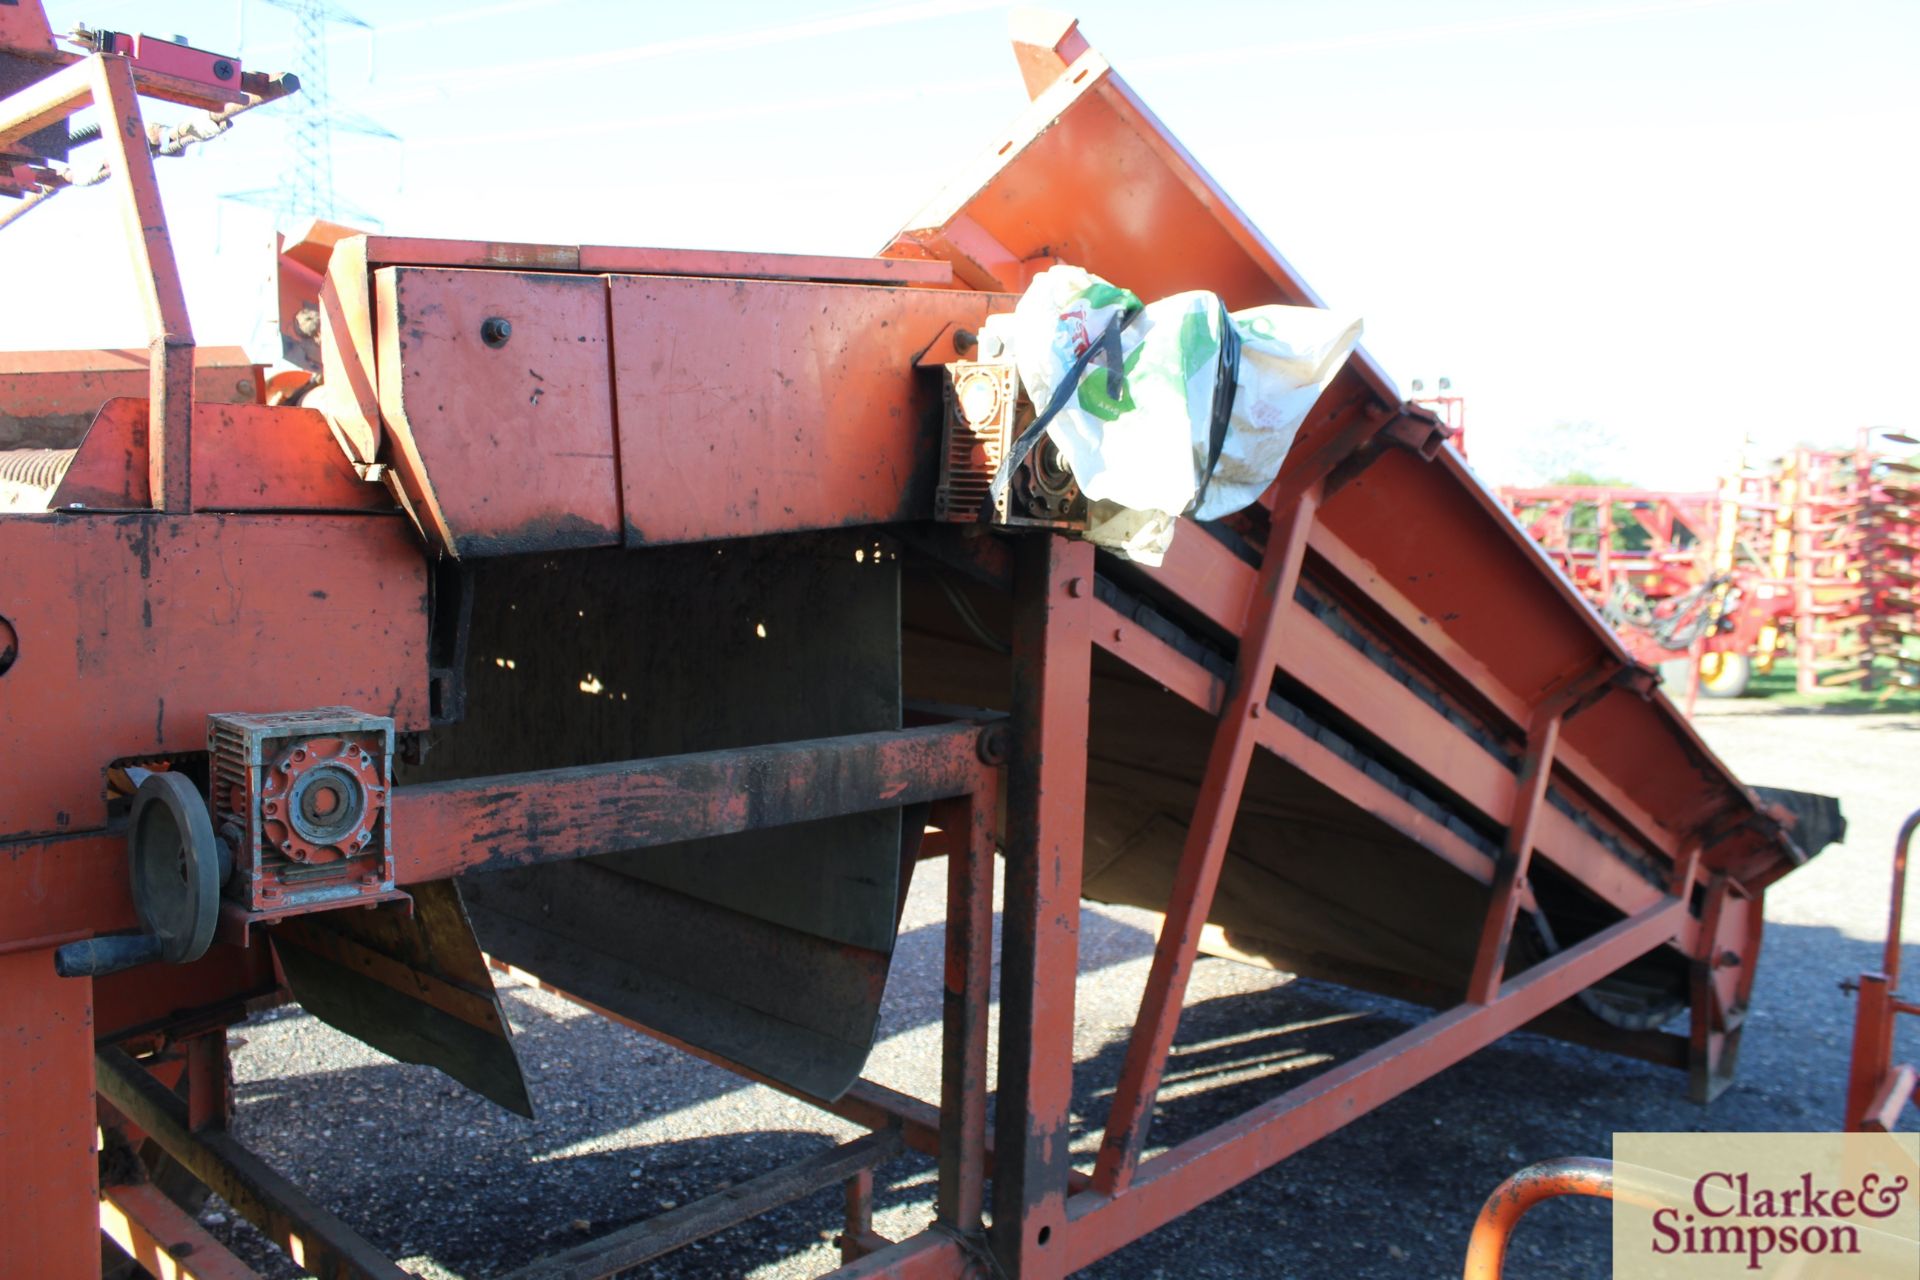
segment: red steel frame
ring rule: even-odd
[[[1912,1063],[1895,1063],[1895,1046],[1898,1015],[1920,1015],[1920,1004],[1903,997],[1900,991],[1904,905],[1910,846],[1920,825],[1920,811],[1907,817],[1896,838],[1890,897],[1888,933],[1880,971],[1863,973],[1853,985],[1857,1004],[1844,1123],[1849,1132],[1890,1132],[1920,1083],[1920,1070]]]
[[[402,884],[920,801],[933,802],[949,873],[941,1098],[937,1107],[862,1082],[831,1108],[939,1157],[937,1222],[911,1240],[880,1242],[869,1221],[870,1164],[849,1174],[844,1276],[1064,1276],[1152,1231],[1547,1012],[1640,955],[1674,946],[1695,964],[1691,1041],[1648,1041],[1709,1095],[1730,1070],[1759,944],[1761,891],[1798,859],[1781,829],[1649,692],[1649,681],[1448,451],[1430,416],[1406,410],[1363,352],[1326,397],[1249,526],[1267,530],[1258,569],[1190,527],[1152,580],[1239,644],[1228,681],[1098,597],[1092,547],[1048,532],[972,542],[964,555],[1012,596],[1012,703],[1007,724],[955,723],[834,739],[395,789]],[[203,703],[388,701],[401,731],[425,727],[421,551],[394,515],[351,510],[288,474],[267,494],[208,505],[189,440],[190,338],[143,147],[122,148],[155,338],[145,514],[0,520],[0,545],[27,566],[28,600],[51,600],[96,563],[118,610],[98,653],[64,676],[83,705],[106,681],[128,717],[39,748],[71,775],[115,757],[190,749]],[[0,1127],[0,1192],[0,1260],[48,1275],[90,1274],[98,1226],[143,1256],[186,1242],[189,1274],[242,1275],[237,1263],[143,1187],[97,1184],[95,1088],[108,1142],[152,1136],[308,1266],[338,1275],[395,1276],[393,1263],[239,1146],[226,1131],[225,1025],[262,989],[261,948],[224,948],[199,965],[97,981],[53,977],[52,946],[131,926],[123,847],[87,782],[57,815],[39,792],[9,797],[0,872],[0,1071],[38,1082]],[[1347,796],[1490,890],[1472,977],[1456,1001],[1430,1020],[1216,1128],[1148,1157],[1148,1126],[1254,752],[1267,751]],[[1200,797],[1092,1176],[1075,1171],[1068,1151],[1091,674],[1098,648],[1217,718]],[[654,253],[628,262],[524,247],[342,241],[361,279],[383,258],[683,279],[690,309],[712,288],[780,290],[809,312],[868,305],[840,279],[890,272],[970,320],[1045,263],[964,199],[863,269],[820,260],[737,259],[727,279],[713,255]],[[1016,46],[1036,97],[1032,146],[1072,107],[1111,113],[1169,167],[1221,250],[1187,279],[1231,298],[1313,297],[1071,26],[1033,35]],[[224,643],[188,623],[219,603],[351,592],[350,611],[386,629],[310,636],[304,608],[263,603],[231,622],[297,649],[312,689],[264,663],[235,663],[203,690],[181,668],[155,718],[139,606],[182,593],[191,607],[160,619],[180,646]],[[1299,681],[1362,723],[1395,726],[1395,747],[1508,835],[1493,863],[1267,707],[1276,675]],[[1523,749],[1513,771],[1314,620],[1295,595],[1308,574],[1363,596],[1403,631],[1407,653],[1448,677]],[[1536,856],[1577,877],[1620,915],[1617,923],[1517,973],[1506,956]],[[331,425],[355,463],[393,428],[350,369],[374,370],[364,299],[331,294],[349,399]],[[0,141],[91,94],[136,121],[131,73],[109,56],[52,77],[0,121]],[[889,419],[916,393],[911,359],[898,368],[831,369],[807,392]],[[1500,562],[1488,580],[1402,581],[1386,570],[1409,556],[1403,524]],[[986,1078],[995,814],[1005,800],[997,1115],[988,1135]],[[423,523],[460,537],[441,500],[499,480],[476,458],[415,471],[402,498],[436,504]],[[1630,873],[1592,834],[1545,801],[1553,781],[1593,801],[1598,820],[1667,869],[1660,884]],[[1540,629],[1504,650],[1470,627],[1434,627],[1433,590],[1482,618],[1530,610]],[[1089,264],[1153,291],[1169,265],[1088,239]],[[253,430],[227,436],[234,466],[333,441]],[[911,510],[874,514],[875,475],[860,473],[824,494],[859,519],[912,519]],[[688,541],[758,531],[741,507],[711,495]],[[725,494],[789,481],[777,458],[733,467]],[[0,706],[9,732],[56,723],[48,704],[25,696]],[[23,653],[42,663],[58,623],[23,630]],[[95,1055],[94,1014],[126,1031]],[[314,409],[259,409],[281,424],[313,423]],[[186,586],[213,559],[239,580]],[[322,552],[311,568],[277,553],[292,542]],[[1431,522],[1376,518],[1424,501]],[[179,1008],[226,1010],[169,1024]],[[166,1087],[184,1071],[184,1102]]]
[[[0,110],[0,148],[92,104],[112,126],[101,131],[123,198],[123,221],[148,328],[152,372],[148,446],[149,484],[161,510],[184,513],[190,506],[190,426],[194,339],[137,102],[139,89],[131,62],[123,56],[97,55],[71,65],[5,100]]]

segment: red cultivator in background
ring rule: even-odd
[[[1696,689],[1721,698],[1741,695],[1754,671],[1767,672],[1781,652],[1794,656],[1799,691],[1845,684],[1912,684],[1920,675],[1914,603],[1920,540],[1912,464],[1874,451],[1865,432],[1852,451],[1798,450],[1765,470],[1747,469],[1724,480],[1718,492],[1676,493],[1597,485],[1502,487],[1501,500],[1644,663],[1685,662],[1688,705]]]

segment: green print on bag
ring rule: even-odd
[[[1124,380],[1118,398],[1107,395],[1108,380],[1104,369],[1096,365],[1088,368],[1079,385],[1077,398],[1080,409],[1108,423],[1136,407],[1131,388],[1135,376],[1163,382],[1184,401],[1191,378],[1214,363],[1221,343],[1213,331],[1210,312],[1195,309],[1182,316],[1177,345],[1155,341],[1151,333],[1123,359]],[[1143,365],[1142,354],[1149,356]]]
[[[1078,294],[1075,300],[1084,303],[1090,312],[1109,306],[1119,308],[1123,311],[1130,309],[1138,309],[1141,305],[1139,298],[1130,291],[1099,280],[1095,280]]]
[[[1098,364],[1090,364],[1079,385],[1077,397],[1079,406],[1082,410],[1105,422],[1112,422],[1136,408],[1131,392],[1131,379],[1145,349],[1144,342],[1126,355],[1123,361],[1121,386],[1118,398],[1108,397],[1107,390],[1109,380],[1105,367]]]

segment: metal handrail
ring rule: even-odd
[[[1579,1195],[1612,1200],[1615,1191],[1612,1161],[1582,1157],[1566,1157],[1533,1164],[1512,1175],[1495,1190],[1484,1205],[1474,1227],[1463,1271],[1464,1280],[1500,1280],[1511,1235],[1522,1216],[1538,1203],[1558,1196]]]

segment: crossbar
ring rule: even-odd
[[[103,1187],[100,1202],[100,1229],[154,1280],[260,1280],[258,1273],[239,1259],[183,1209],[151,1183]]]
[[[324,1275],[359,1280],[407,1280],[407,1274],[380,1251],[220,1127],[191,1131],[186,1104],[120,1049],[108,1047],[96,1055],[98,1095],[283,1248],[297,1265]]]
[[[1686,909],[1682,901],[1673,898],[1614,925],[1507,981],[1491,1004],[1462,1004],[1226,1123],[1197,1136],[1142,1164],[1129,1191],[1113,1196],[1086,1190],[1070,1199],[1069,1269],[1081,1268],[1161,1226],[1346,1125],[1483,1048],[1624,965],[1669,940]]]
[[[405,884],[586,857],[931,801],[970,793],[988,785],[991,767],[982,762],[983,737],[1000,731],[971,722],[442,782],[394,789],[391,802],[395,829],[407,833],[395,856],[397,882]]]
[[[839,1183],[900,1153],[903,1144],[897,1132],[886,1131],[871,1133],[610,1234],[532,1263],[511,1274],[506,1280],[599,1280],[636,1266],[763,1213]]]

